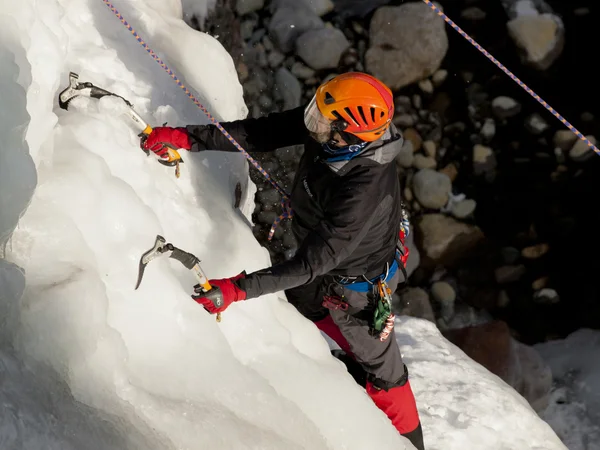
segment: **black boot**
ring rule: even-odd
[[[332,355],[344,363],[347,369],[350,374],[359,385],[366,389],[367,374],[359,363],[358,363],[350,356],[342,350],[331,350]]]
[[[423,438],[422,428],[420,422],[416,429],[411,432],[401,435],[408,439],[414,446],[418,450],[425,450]]]

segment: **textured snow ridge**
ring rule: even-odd
[[[330,354],[329,347],[315,326],[300,316],[280,293],[231,306],[220,324],[189,298],[195,278],[175,261],[158,259],[149,264],[141,288],[134,290],[140,256],[160,234],[175,245],[198,256],[209,278],[221,278],[269,266],[269,255],[252,236],[249,220],[253,207],[254,185],[248,180],[248,166],[242,155],[211,152],[184,155],[181,178],[140,151],[136,128],[123,116],[123,103],[114,98],[74,101],[67,112],[58,108],[57,95],[67,84],[69,71],[131,100],[139,114],[154,125],[168,122],[172,127],[209,121],[138,44],[100,0],[23,0],[3,3],[0,13],[0,126],[4,138],[0,143],[0,237],[12,234],[0,263],[0,443],[2,450],[73,449],[300,449],[395,450],[413,448]],[[398,321],[398,332],[420,408],[428,449],[564,449],[552,431],[515,392],[448,343],[431,324],[414,319]],[[244,118],[248,113],[232,60],[215,38],[191,29],[183,20],[192,13],[203,15],[210,3],[173,0],[114,0],[115,5],[138,32],[220,121]],[[245,187],[241,211],[232,208],[236,182]]]

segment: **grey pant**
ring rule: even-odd
[[[325,318],[330,314],[334,322],[339,328],[342,334],[347,341],[356,360],[369,375],[370,380],[383,382],[386,388],[404,384],[405,376],[404,364],[396,341],[393,333],[383,342],[369,333],[369,325],[373,317],[374,305],[370,294],[357,292],[351,290],[332,282],[331,277],[325,276],[318,278],[310,284],[291,289],[286,291],[288,301],[296,307],[300,313],[313,322],[317,322]],[[323,297],[328,294],[343,295],[348,305],[347,311],[328,309],[322,306]],[[389,288],[394,292],[402,276],[402,272],[398,270],[388,283]]]

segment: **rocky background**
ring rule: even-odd
[[[410,212],[414,241],[409,266],[410,280],[394,294],[396,312],[430,319],[465,352],[519,390],[538,412],[547,407],[553,376],[531,345],[564,336],[582,327],[600,328],[599,251],[597,201],[600,159],[547,110],[419,0],[411,2],[342,0],[218,0],[215,10],[199,28],[217,37],[234,58],[252,118],[291,108],[309,101],[318,85],[329,75],[355,70],[377,75],[395,91],[395,123],[403,132],[407,142],[397,160],[398,174]],[[594,65],[598,5],[591,1],[439,0],[437,6],[591,140],[600,133],[600,115]],[[253,168],[250,175],[258,187],[254,219],[256,237],[269,249],[274,263],[292,256],[297,244],[284,221],[269,244],[266,239],[271,224],[280,212],[280,197]],[[287,148],[268,155],[253,154],[275,179],[289,189],[302,148]]]

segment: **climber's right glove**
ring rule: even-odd
[[[151,151],[162,159],[168,159],[168,155],[169,149],[179,150],[180,149],[190,150],[191,146],[191,141],[186,129],[182,127],[178,128],[166,127],[157,127],[147,136],[143,136],[141,142],[142,149],[146,151]]]

